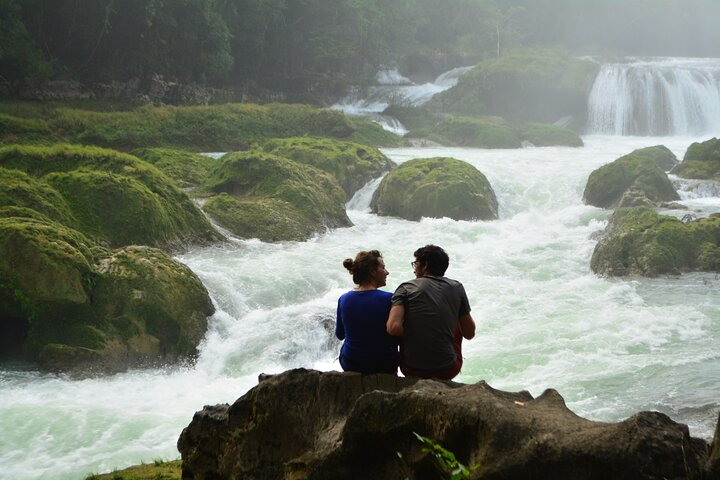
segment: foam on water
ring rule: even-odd
[[[604,228],[609,212],[582,204],[582,194],[588,175],[597,167],[642,146],[666,144],[680,159],[694,138],[585,137],[586,147],[580,149],[555,147],[508,150],[449,149],[385,149],[385,153],[398,163],[417,157],[450,156],[470,162],[488,176],[500,202],[500,220],[487,222],[454,221],[446,218],[413,222],[373,215],[368,211],[373,185],[358,193],[347,205],[353,227],[331,231],[305,242],[268,243],[237,239],[225,245],[197,249],[179,257],[201,277],[217,308],[195,365],[167,370],[136,371],[101,379],[75,380],[14,367],[0,368],[0,453],[1,477],[17,479],[76,479],[88,474],[161,458],[177,458],[176,442],[181,430],[204,404],[232,402],[254,385],[260,372],[273,373],[296,367],[338,370],[339,342],[332,337],[337,297],[351,287],[351,279],[340,263],[362,249],[377,248],[384,254],[389,273],[387,291],[411,276],[412,251],[428,242],[444,246],[452,257],[448,276],[464,282],[478,326],[477,338],[464,343],[465,365],[458,381],[475,382],[483,379],[496,388],[541,394],[546,388],[557,388],[574,412],[592,419],[617,421],[645,409],[659,410],[690,426],[692,435],[711,438],[720,405],[720,352],[720,280],[715,274],[695,274],[654,279],[608,279],[595,276],[588,267],[596,233]],[[681,201],[717,201],[695,189]]]

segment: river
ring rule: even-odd
[[[370,214],[368,207],[372,186],[359,193],[347,207],[354,227],[331,231],[305,242],[263,243],[256,240],[234,240],[226,244],[190,251],[178,257],[201,277],[217,307],[195,365],[156,370],[139,370],[102,378],[75,380],[60,375],[42,374],[23,364],[0,365],[0,479],[73,479],[153,460],[178,458],[176,442],[181,431],[203,405],[232,402],[256,384],[258,373],[274,373],[297,367],[339,371],[337,359],[339,344],[331,335],[337,297],[353,285],[341,262],[361,249],[380,249],[390,272],[387,290],[412,276],[412,251],[430,242],[444,246],[452,259],[447,275],[464,283],[478,327],[476,338],[464,344],[465,365],[458,381],[469,383],[484,380],[496,388],[513,391],[524,389],[537,396],[547,388],[557,389],[575,413],[594,420],[619,421],[641,410],[658,410],[689,426],[692,436],[711,439],[720,408],[720,279],[717,274],[693,274],[656,278],[602,278],[589,271],[589,260],[596,242],[594,234],[603,229],[610,212],[582,204],[582,192],[591,171],[637,148],[664,143],[681,159],[690,143],[708,138],[667,137],[585,136],[585,148],[552,147],[499,150],[447,148],[383,149],[396,163],[419,157],[450,156],[470,162],[487,176],[498,196],[500,220],[484,222],[425,219],[413,222]],[[701,215],[720,211],[718,186],[676,181],[684,203]]]

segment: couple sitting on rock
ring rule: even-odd
[[[387,270],[380,252],[376,250],[358,252],[354,260],[347,258],[342,264],[352,275],[356,288],[342,295],[337,302],[336,338],[344,340],[339,358],[343,370],[365,373],[397,373],[398,364],[404,376],[450,380],[460,372],[462,365],[461,343],[463,338],[470,339],[474,337],[475,327],[466,293],[461,283],[443,276],[449,264],[449,257],[440,246],[428,245],[414,252],[415,261],[411,262],[416,278],[401,284],[393,294],[378,289],[386,284]]]

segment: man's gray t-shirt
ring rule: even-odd
[[[393,305],[403,305],[405,310],[401,346],[402,362],[409,367],[418,370],[436,371],[446,369],[455,365],[458,359],[454,349],[454,337],[459,317],[470,312],[469,302],[463,286],[460,282],[445,277],[425,276],[402,283],[396,290],[391,301]]]

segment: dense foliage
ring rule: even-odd
[[[146,79],[157,73],[175,79],[233,88],[243,93],[282,92],[289,95],[336,91],[352,83],[370,82],[379,68],[397,66],[407,74],[430,73],[500,55],[516,46],[554,46],[584,53],[720,55],[720,31],[714,26],[720,7],[716,0],[610,0],[602,2],[583,0],[342,0],[0,0],[0,82],[6,85],[25,78],[57,78],[99,81]]]

